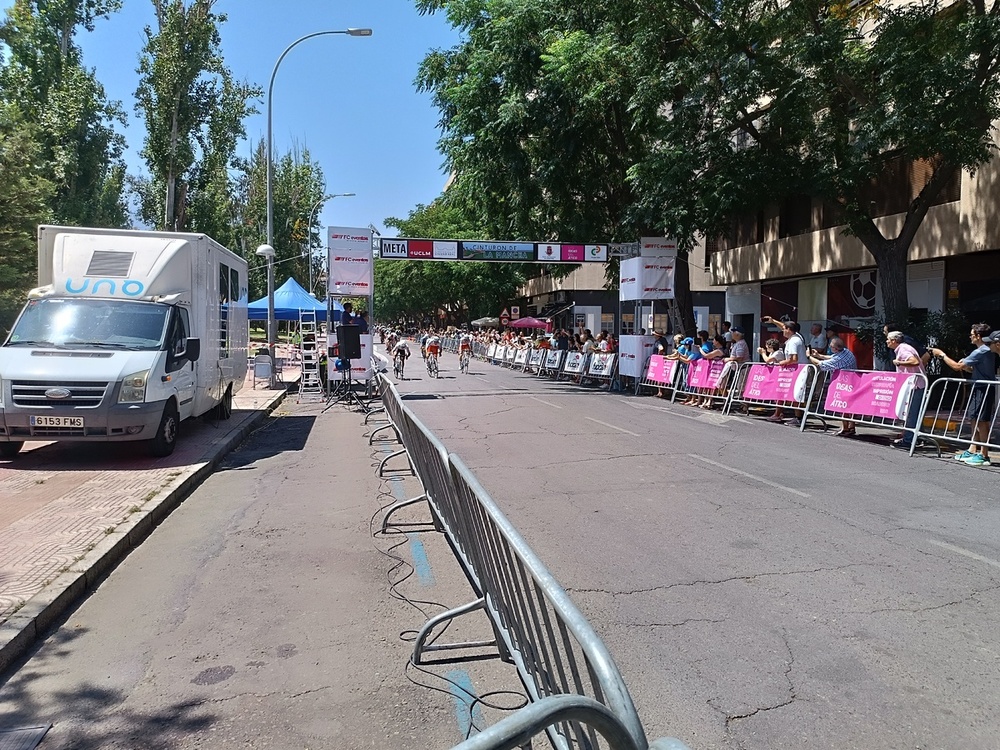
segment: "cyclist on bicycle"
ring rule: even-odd
[[[430,336],[430,334],[426,331],[421,334],[419,339],[421,355],[425,360],[427,353],[426,348],[426,344]]]
[[[397,368],[401,374],[406,360],[410,357],[411,353],[407,341],[400,337],[392,350],[394,362],[398,362]]]
[[[473,341],[471,335],[467,333],[464,333],[460,336],[458,348],[459,352],[460,366],[462,369],[467,371],[468,365],[472,355],[473,347],[472,345]]]
[[[439,357],[441,352],[441,339],[432,331],[427,337],[424,342],[424,346],[427,355],[434,355],[435,357]]]

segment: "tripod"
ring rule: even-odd
[[[340,403],[347,405],[353,404],[357,406],[359,411],[367,413],[369,410],[368,406],[362,401],[354,391],[351,371],[350,360],[343,360],[347,363],[347,367],[341,371],[341,378],[330,392],[329,397],[335,399],[323,410],[325,411],[334,405]]]

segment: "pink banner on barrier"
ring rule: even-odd
[[[646,374],[646,379],[651,382],[667,384],[672,384],[675,370],[677,364],[677,360],[668,359],[662,355],[651,355]]]
[[[753,364],[750,369],[743,391],[743,397],[749,399],[779,402],[799,402],[805,400],[805,370],[808,365],[802,365],[779,367],[775,365],[759,364]]]
[[[824,407],[828,412],[894,419],[903,418],[915,378],[911,373],[851,371],[840,370],[834,373],[829,385]]]
[[[716,388],[725,363],[721,359],[711,360],[700,359],[689,364],[688,373],[688,388]]]

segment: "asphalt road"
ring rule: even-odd
[[[889,435],[859,428],[873,439],[846,439],[667,403],[543,380],[480,363],[461,376],[455,355],[444,355],[439,380],[428,379],[415,358],[400,389],[419,418],[468,464],[604,638],[624,674],[650,738],[673,734],[695,748],[831,748],[1000,748],[1000,630],[995,626],[1000,602],[1000,469],[978,469],[927,456],[908,457],[886,445]]]
[[[495,659],[477,663],[474,678],[460,665],[407,666],[413,633],[431,615],[473,597],[442,536],[430,530],[426,506],[414,505],[395,520],[410,524],[410,535],[373,536],[383,507],[420,491],[414,479],[377,481],[374,471],[386,448],[368,445],[361,416],[340,406],[296,405],[288,402],[175,511],[16,669],[0,678],[0,730],[54,724],[39,750],[185,750],[196,748],[350,749],[355,748],[449,748],[465,737],[472,719],[481,727],[504,714],[472,702],[458,685],[480,692],[479,683],[514,692],[496,697],[492,703],[512,709],[521,703],[513,670]],[[450,627],[447,637],[474,641],[489,636],[488,623],[480,615]]]

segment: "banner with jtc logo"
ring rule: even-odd
[[[713,389],[718,387],[720,377],[725,365],[725,363],[720,359],[709,360],[703,359],[689,363],[687,384],[691,388],[708,388]]]
[[[858,371],[840,370],[834,373],[829,384],[824,406],[826,412],[893,419],[904,419],[911,394],[918,378],[914,375],[909,373]]]
[[[651,355],[646,374],[646,380],[653,383],[668,385],[672,384],[678,362],[677,360],[669,359],[662,355]]]
[[[803,402],[806,398],[809,379],[809,365],[800,365],[780,367],[775,365],[761,364],[751,365],[742,394],[745,399],[772,402]]]
[[[336,296],[354,296],[369,297],[373,295],[374,267],[372,253],[372,233],[368,228],[328,227],[328,289],[330,294]]]
[[[643,366],[653,351],[655,338],[650,336],[627,335],[620,338],[618,367],[621,375],[629,377],[641,377]]]

